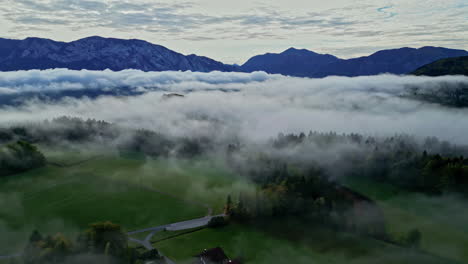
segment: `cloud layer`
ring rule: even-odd
[[[467,109],[457,109],[410,99],[407,95],[416,88],[431,92],[443,89],[468,89],[468,76],[425,77],[385,75],[367,77],[330,77],[322,79],[307,79],[270,75],[262,72],[250,73],[240,73],[146,72],[131,70],[119,72],[104,71],[100,72],[87,71],[47,70],[0,73],[0,92],[20,94],[26,91],[41,92],[49,90],[79,90],[84,92],[93,90],[132,89],[140,91],[140,95],[123,97],[103,96],[92,99],[86,97],[78,98],[64,98],[55,101],[31,100],[17,106],[4,106],[0,108],[0,120],[2,124],[20,121],[36,121],[65,115],[101,119],[131,127],[143,127],[174,135],[207,135],[215,137],[242,137],[249,140],[264,140],[281,132],[334,131],[341,133],[361,133],[369,135],[390,135],[404,133],[421,137],[434,136],[456,143],[468,144],[466,133],[468,129]],[[163,95],[170,92],[183,93],[186,97],[164,99]]]

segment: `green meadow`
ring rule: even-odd
[[[21,251],[30,233],[35,229],[47,234],[61,232],[71,236],[86,228],[89,223],[108,220],[122,225],[128,231],[182,221],[205,216],[211,207],[214,213],[221,212],[227,196],[256,190],[249,182],[227,170],[226,165],[216,159],[204,158],[189,161],[168,159],[152,160],[135,157],[123,157],[111,153],[46,150],[45,154],[50,162],[49,166],[0,179],[0,255]],[[418,228],[423,234],[422,251],[407,249],[379,241],[355,236],[351,234],[338,234],[330,230],[313,228],[306,225],[272,218],[267,224],[247,225],[232,224],[218,229],[207,228],[185,231],[157,233],[153,238],[154,246],[179,263],[184,263],[205,248],[222,247],[231,258],[240,257],[250,263],[290,262],[295,263],[373,263],[377,260],[381,263],[451,263],[451,260],[466,261],[467,229],[463,216],[450,218],[442,216],[453,216],[452,207],[446,206],[451,200],[443,202],[399,191],[383,185],[378,186],[363,182],[353,181],[347,185],[377,200],[384,211],[390,233],[395,236],[403,235],[412,228]],[[433,215],[434,209],[441,215]]]
[[[373,182],[363,179],[358,180],[355,179],[347,181],[347,185],[353,189],[358,191],[377,201],[378,204],[383,210],[387,224],[387,230],[395,237],[401,236],[410,230],[415,228],[421,231],[422,235],[421,249],[436,255],[459,261],[462,263],[468,263],[468,220],[468,214],[465,209],[468,208],[468,201],[460,196],[450,195],[432,196],[416,193],[407,192],[386,184]]]
[[[122,225],[128,231],[182,221],[205,216],[210,208],[220,213],[228,192],[238,192],[249,187],[245,184],[240,183],[213,165],[206,162],[159,161],[125,158],[107,153],[66,153],[46,152],[49,160],[53,165],[0,179],[0,233],[5,234],[0,237],[0,255],[19,251],[34,228],[44,233],[54,234],[60,232],[72,235],[86,228],[88,224],[99,221],[111,221]]]
[[[178,236],[170,239],[161,238],[159,242],[153,244],[167,256],[179,263],[190,263],[192,257],[199,253],[205,248],[222,247],[230,258],[241,258],[247,263],[265,264],[270,263],[296,263],[300,264],[313,263],[327,264],[332,263],[351,263],[362,264],[381,263],[392,264],[437,263],[444,264],[452,262],[427,254],[399,247],[371,239],[367,239],[349,234],[338,234],[328,229],[315,229],[305,226],[299,226],[292,223],[286,224],[278,221],[262,227],[248,226],[233,224],[220,228],[215,229],[207,228]],[[169,236],[163,232],[158,236]]]

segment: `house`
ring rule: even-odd
[[[241,261],[237,260],[233,260],[229,259],[225,253],[222,248],[218,247],[210,249],[206,249],[201,253],[195,256],[196,260],[192,263],[195,264],[241,264]]]

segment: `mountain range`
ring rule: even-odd
[[[323,77],[332,75],[343,76],[356,76],[375,75],[383,73],[402,74],[406,74],[412,72],[422,66],[431,63],[440,59],[464,56],[468,56],[468,51],[435,47],[423,47],[418,49],[412,48],[404,48],[379,51],[369,56],[349,59],[341,59],[329,54],[320,54],[304,49],[300,50],[291,48],[281,53],[277,54],[268,53],[268,54],[256,56],[248,60],[241,68],[245,71],[263,70],[269,73],[275,73],[303,77]]]
[[[94,36],[70,42],[62,42],[39,38],[27,38],[23,40],[4,39],[0,38],[0,71],[8,71],[58,68],[98,70],[110,69],[116,71],[127,69],[137,69],[145,71],[197,71],[201,72],[220,71],[237,71],[242,72],[263,71],[271,73],[302,77],[323,77],[332,75],[345,76],[353,76],[374,75],[382,73],[405,74],[410,73],[425,65],[441,59],[455,57],[468,56],[468,51],[437,47],[409,48],[392,49],[379,51],[369,56],[349,59],[341,59],[329,54],[320,54],[304,49],[291,48],[279,54],[269,53],[252,57],[244,64],[240,66],[226,64],[206,57],[194,55],[183,55],[160,45],[156,45],[142,40],[134,39],[127,40]]]
[[[185,56],[162,46],[153,44],[142,40],[133,39],[129,40],[95,37],[86,38],[71,42],[59,42],[48,39],[34,38],[27,38],[23,40],[0,39],[0,71],[10,71],[36,69],[65,68],[77,70],[85,69],[92,70],[101,70],[108,69],[116,71],[127,69],[137,69],[145,71],[196,71],[207,72],[216,70],[221,71],[234,71],[234,66],[224,64],[206,57],[191,55]]]

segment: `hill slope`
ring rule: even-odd
[[[431,76],[454,75],[464,75],[468,76],[468,56],[459,57],[444,59],[439,60],[421,67],[412,73],[418,75]]]
[[[29,38],[21,40],[0,39],[0,71],[8,71],[38,69],[63,68],[78,70],[84,69],[93,70],[100,70],[109,69],[113,70],[136,69],[147,71],[187,70],[205,72],[217,70],[222,71],[232,71],[234,67],[208,58],[194,55],[185,56],[159,45],[152,44],[148,42],[134,39],[130,40],[96,37],[90,37],[67,43],[38,38]]]

